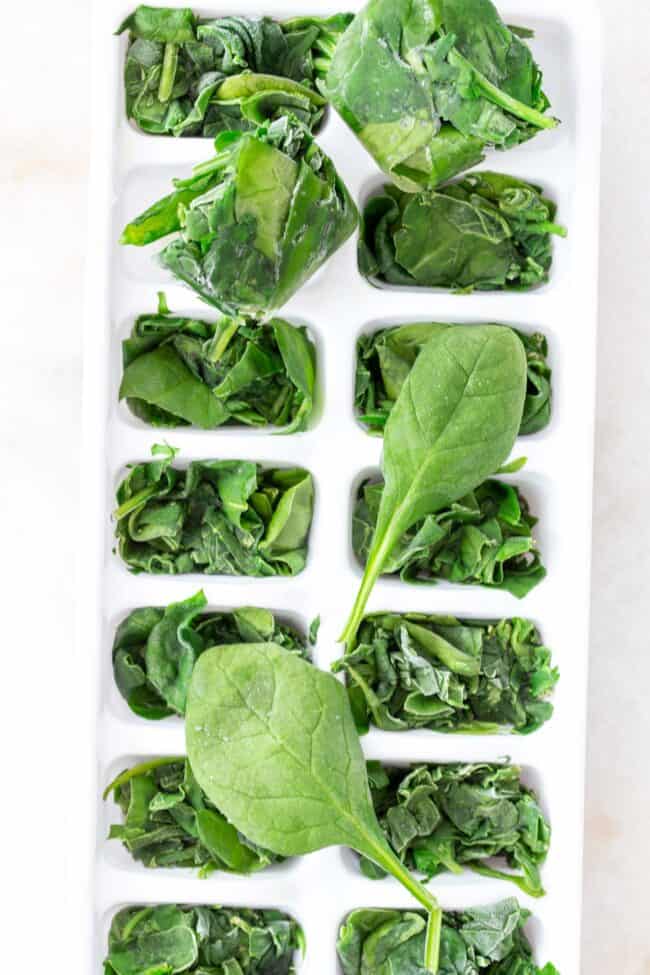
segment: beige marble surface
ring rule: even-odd
[[[13,809],[4,832],[2,874],[10,877],[15,918],[9,954],[17,971],[24,944],[35,937],[32,912],[22,910],[29,900],[51,905],[39,917],[37,943],[51,946],[52,970],[64,972],[65,940],[74,934],[64,926],[65,858],[61,838],[66,819],[65,782],[75,772],[66,755],[79,731],[74,724],[75,683],[72,632],[80,397],[82,271],[85,253],[94,245],[85,232],[90,96],[87,88],[89,16],[87,0],[68,0],[64,5],[35,0],[28,8],[11,6],[0,61],[2,233],[0,239],[0,427],[2,435],[2,592],[12,592],[3,612],[3,780],[22,783],[20,810]],[[650,873],[648,748],[650,744],[650,667],[645,618],[650,572],[650,534],[647,496],[650,477],[650,203],[647,186],[650,169],[650,62],[647,56],[650,9],[643,0],[629,0],[624,9],[604,2],[606,38],[600,324],[586,834],[583,972],[587,975],[650,975],[650,940],[647,878]]]

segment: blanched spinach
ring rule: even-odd
[[[433,334],[450,326],[440,323],[428,322],[394,326],[361,336],[357,343],[355,406],[359,421],[372,433],[382,435],[388,417],[405,379],[423,346]],[[514,330],[521,340],[526,354],[527,374],[527,388],[519,435],[531,434],[541,430],[549,423],[551,415],[551,370],[547,360],[547,341],[539,332],[530,334]]]
[[[435,186],[483,160],[486,145],[507,150],[531,138],[541,130],[555,128],[557,120],[544,114],[550,103],[542,90],[542,75],[525,43],[503,23],[491,0],[369,0],[338,43],[323,87],[326,95],[384,172],[400,187],[412,193],[423,186]]]
[[[189,905],[162,904],[148,907],[136,906],[123,908],[113,918],[108,938],[108,954],[104,962],[105,975],[173,975],[180,972],[196,972],[201,975],[294,975],[294,953],[305,946],[301,928],[288,914],[275,910],[260,910]]]
[[[537,897],[544,895],[539,869],[546,857],[550,843],[550,827],[544,816],[533,791],[522,784],[519,767],[492,763],[422,765],[406,769],[386,767],[375,761],[368,763],[368,775],[374,808],[387,840],[406,866],[425,875],[427,880],[444,872],[462,873],[464,866],[482,875],[512,881],[530,896]],[[374,863],[362,859],[360,865],[364,874],[372,878],[386,876]],[[487,859],[503,857],[514,873],[501,870]]]
[[[313,506],[313,485],[311,475],[301,468],[271,469],[249,461],[223,460],[194,461],[184,470],[172,466],[175,449],[157,444],[152,450],[154,460],[133,465],[117,489],[116,530],[119,554],[131,571],[165,574],[197,573],[253,576],[296,575],[305,567]]]
[[[123,814],[123,823],[110,826],[109,839],[120,839],[133,858],[148,867],[197,867],[203,877],[216,870],[247,874],[284,859],[254,845],[233,828],[200,788],[193,775],[189,764],[185,758],[160,758],[137,765],[122,772],[105,790],[104,798],[111,794]]]
[[[521,599],[544,579],[546,572],[532,532],[537,520],[530,514],[527,501],[516,488],[506,482],[490,479],[444,508],[417,521],[397,539],[382,568],[382,574],[397,574],[406,582],[432,584],[442,580],[458,584],[478,585],[505,590]],[[352,534],[353,551],[362,565],[367,565],[376,528],[384,487],[380,480],[368,480],[361,485],[353,515]]]
[[[223,131],[252,129],[268,120],[291,114],[311,128],[319,126],[326,102],[315,86],[323,71],[323,59],[334,50],[338,38],[352,20],[352,14],[337,14],[327,18],[297,18],[282,24],[268,17],[254,18],[235,16],[201,19],[189,9],[140,6],[118,27],[118,34],[128,30],[129,40],[124,69],[126,113],[145,133],[166,135],[214,137]]]
[[[455,912],[445,911],[443,915],[440,954],[440,975],[560,975],[550,962],[541,969],[534,962],[530,945],[523,929],[531,913],[522,908],[513,897],[492,905]],[[340,928],[337,949],[344,975],[367,975],[384,972],[394,975],[424,975],[425,917],[419,912],[369,908],[356,910],[350,913]]]
[[[242,607],[229,612],[204,612],[208,600],[200,590],[192,597],[164,608],[147,607],[134,610],[118,625],[113,645],[113,672],[117,687],[133,712],[144,718],[155,720],[174,714],[184,715],[190,678],[196,660],[208,647],[249,641],[256,642],[270,641],[290,652],[307,657],[305,642],[293,629],[277,621],[270,610],[252,607]]]
[[[441,732],[492,733],[509,730],[523,734],[535,731],[552,716],[553,705],[546,700],[559,678],[558,669],[552,666],[550,650],[542,644],[539,632],[531,621],[519,618],[488,622],[413,613],[400,614],[382,613],[364,617],[356,638],[333,668],[345,673],[349,698],[358,730],[365,734],[370,724],[387,731],[398,731],[422,727]]]
[[[409,194],[388,185],[366,202],[358,248],[359,271],[369,280],[401,285],[442,288],[466,292],[473,290],[527,290],[548,281],[552,260],[552,235],[566,236],[566,230],[554,222],[556,207],[536,186],[503,174],[479,172],[434,191]]]
[[[356,207],[330,160],[319,148],[305,128],[285,117],[251,132],[224,132],[215,140],[216,156],[194,167],[191,177],[174,180],[174,191],[151,206],[125,227],[120,242],[141,247],[174,233],[175,237],[159,254],[160,263],[207,302],[227,314],[262,318],[285,303],[354,231],[358,218]]]
[[[122,343],[123,373],[119,394],[133,414],[152,427],[173,427],[188,424],[210,430],[226,424],[258,426],[275,425],[290,433],[306,429],[312,412],[315,381],[315,349],[304,327],[293,326],[281,319],[273,319],[267,323],[224,317],[214,322],[170,315],[164,295],[160,294],[158,314],[138,315],[130,337]]]

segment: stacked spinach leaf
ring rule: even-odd
[[[509,149],[531,138],[541,130],[556,127],[557,120],[544,114],[550,103],[542,90],[542,74],[521,36],[522,32],[505,26],[491,0],[369,0],[338,43],[324,84],[325,94],[384,172],[400,187],[412,192],[423,186],[435,186],[483,160],[485,146]]]
[[[537,897],[544,895],[539,869],[546,857],[550,842],[550,829],[533,791],[521,784],[519,767],[492,763],[421,765],[410,769],[387,767],[378,762],[368,762],[368,775],[374,808],[389,843],[408,868],[424,874],[427,880],[448,870],[459,875],[465,866],[479,874],[513,882],[530,896]],[[361,859],[360,866],[365,875],[372,878],[386,876],[373,862]],[[486,861],[494,857],[503,858],[514,872],[507,872]]]
[[[437,332],[450,326],[442,323],[428,322],[394,326],[363,335],[358,339],[355,390],[355,408],[360,421],[371,433],[382,434],[388,417],[403,384],[419,353],[428,340]],[[547,360],[548,347],[545,337],[539,333],[530,334],[515,330],[525,349],[527,369],[527,387],[519,435],[527,435],[540,431],[549,423],[551,415],[551,370]]]
[[[534,962],[530,945],[524,931],[524,926],[530,914],[513,897],[492,905],[443,914],[440,947],[440,975],[555,975],[559,974],[550,962],[541,969]],[[367,975],[380,972],[405,973],[412,975],[425,975],[429,970],[425,962],[426,919],[421,912],[369,908],[356,910],[350,913],[341,927],[337,945],[338,955],[344,975]]]
[[[129,32],[129,41],[124,70],[126,113],[143,131],[153,134],[214,137],[223,131],[251,129],[266,121],[291,114],[311,128],[317,127],[323,116],[325,101],[315,85],[323,69],[323,59],[333,52],[339,35],[349,24],[353,16],[341,13],[328,18],[306,17],[280,23],[268,17],[255,18],[230,16],[206,19],[197,17],[191,9],[139,6],[123,22],[116,33]]]
[[[177,235],[158,255],[162,265],[209,303],[226,313],[266,318],[272,310],[284,304],[354,231],[358,217],[356,207],[330,159],[321,151],[305,127],[285,116],[252,132],[223,132],[215,141],[216,156],[194,167],[191,177],[174,180],[174,191],[148,208],[124,228],[121,243],[144,246],[172,234]]]
[[[253,642],[272,642],[289,652],[307,656],[305,641],[291,627],[279,622],[269,610],[252,607],[241,607],[230,612],[220,611],[206,612],[207,600],[203,592],[199,591],[193,596],[164,608],[146,607],[134,610],[121,622],[116,631],[112,652],[114,678],[119,691],[133,712],[144,718],[155,720],[174,714],[184,715],[189,684],[194,665],[201,653],[211,646]]]
[[[278,426],[290,433],[306,429],[312,412],[315,381],[315,349],[304,329],[277,318],[265,323],[224,316],[214,323],[170,314],[164,296],[160,293],[158,314],[138,315],[130,337],[123,342],[123,373],[119,394],[133,414],[152,427],[172,427],[189,424],[205,429],[213,429],[223,425]]]
[[[167,904],[145,907],[125,907],[113,917],[108,940],[108,954],[104,962],[105,975],[152,975],[156,973],[192,972],[217,975],[294,975],[294,954],[305,945],[302,931],[292,918],[280,911]]]
[[[510,176],[488,172],[470,173],[462,179],[437,189],[414,194],[388,186],[366,202],[358,248],[359,271],[368,279],[395,285],[435,287],[467,292],[473,290],[527,290],[547,281],[552,262],[552,235],[566,236],[566,230],[554,221],[557,206],[542,194],[541,188]]]
[[[119,555],[133,572],[176,574],[189,572],[266,577],[296,575],[305,567],[313,506],[313,485],[311,475],[301,468],[272,469],[249,461],[221,460],[193,461],[185,470],[171,466],[176,450],[156,444],[152,450],[155,459],[133,466],[117,488],[116,531]]]
[[[551,717],[554,708],[547,698],[558,680],[558,670],[552,666],[550,650],[542,644],[539,632],[531,621],[517,618],[489,622],[413,613],[381,613],[367,616],[361,623],[357,635],[335,667],[346,674],[348,696],[358,730],[365,734],[370,724],[387,731],[423,728],[444,732],[491,733],[508,730],[523,734],[535,731]]]

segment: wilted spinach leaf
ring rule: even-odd
[[[338,38],[352,20],[352,14],[336,14],[327,18],[300,18],[282,23],[267,17],[228,16],[208,19],[197,17],[190,9],[139,6],[119,27],[117,33],[130,32],[124,70],[126,113],[143,131],[153,134],[214,137],[224,130],[249,130],[268,120],[291,114],[311,128],[319,126],[326,102],[315,86],[324,69],[323,60],[334,50]]]
[[[532,532],[537,520],[530,513],[526,500],[514,486],[505,482],[490,479],[444,508],[419,520],[399,536],[383,566],[382,574],[398,574],[403,581],[419,583],[433,583],[444,580],[454,583],[479,585],[506,590],[520,599],[544,579],[546,572]],[[377,521],[384,487],[380,480],[368,480],[361,485],[353,514],[352,535],[353,550],[362,565],[366,564]]]
[[[354,231],[358,218],[356,207],[333,165],[302,126],[284,117],[253,132],[224,132],[215,140],[216,156],[194,167],[191,177],[174,180],[174,191],[148,208],[124,228],[121,243],[143,246],[173,233],[178,235],[158,255],[163,267],[192,288],[202,299],[226,313],[266,318],[272,310],[284,304]]]
[[[245,642],[272,642],[291,652],[307,657],[305,642],[292,628],[277,621],[270,610],[252,607],[242,607],[231,612],[218,611],[204,612],[207,602],[204,592],[200,591],[191,597],[163,608],[147,607],[134,610],[118,625],[113,645],[113,672],[118,689],[133,711],[142,717],[155,720],[175,713],[184,715],[188,687],[194,664],[199,655],[211,646]]]
[[[104,963],[106,975],[170,975],[186,971],[206,975],[294,975],[294,953],[305,946],[301,929],[289,915],[276,910],[259,910],[189,905],[162,904],[148,907],[125,907],[113,917],[108,939],[108,954]]]
[[[543,196],[541,188],[502,174],[481,171],[439,189],[409,195],[389,185],[366,202],[358,248],[359,270],[366,278],[391,284],[443,288],[461,291],[482,290],[526,290],[548,281],[552,260],[551,235],[566,236],[566,230],[554,222],[556,205]]]
[[[249,461],[221,460],[194,461],[185,469],[172,467],[176,450],[157,444],[152,450],[154,460],[133,465],[117,489],[116,530],[119,554],[131,571],[166,574],[197,573],[253,576],[296,575],[304,569],[313,507],[313,485],[311,475],[301,468],[271,469]]]
[[[442,323],[427,322],[388,327],[358,338],[355,391],[355,408],[360,421],[371,433],[382,435],[389,414],[408,374],[422,348],[433,334],[450,326]],[[525,333],[513,329],[521,340],[526,354],[527,384],[523,415],[518,435],[532,434],[542,429],[549,423],[551,414],[551,370],[547,360],[547,341],[540,333]]]
[[[455,912],[445,911],[443,915],[440,951],[440,975],[558,975],[557,969],[550,963],[540,969],[533,961],[531,948],[524,932],[524,926],[531,913],[521,907],[513,897],[492,905]],[[350,913],[340,928],[337,949],[344,975],[367,975],[371,973],[390,972],[396,975],[425,975],[424,954],[426,919],[421,912],[369,908],[356,910]]]
[[[408,868],[424,874],[427,880],[447,870],[460,875],[464,866],[482,875],[507,880],[516,884],[529,896],[538,897],[544,894],[539,871],[549,849],[550,829],[533,791],[521,784],[519,767],[494,763],[422,765],[407,769],[384,766],[376,761],[368,763],[368,775],[374,808],[388,842]],[[361,869],[369,877],[386,876],[373,863],[361,859]],[[503,857],[513,872],[506,872],[488,859]]]
[[[506,150],[531,138],[541,130],[555,128],[557,120],[544,114],[550,103],[542,90],[542,75],[527,46],[502,20],[490,0],[369,0],[338,43],[322,90],[384,172],[400,187],[412,193],[423,186],[435,186],[483,160],[486,145]]]
[[[290,433],[306,429],[312,412],[315,380],[315,349],[304,327],[293,326],[281,319],[273,319],[267,323],[224,317],[214,322],[170,315],[164,297],[160,294],[158,314],[138,315],[130,337],[123,342],[123,374],[119,393],[120,399],[125,399],[132,413],[151,426],[172,427],[188,424],[210,430],[226,424],[258,426],[275,425]]]
[[[384,613],[369,615],[361,622],[356,638],[333,668],[345,672],[349,698],[358,729],[365,734],[370,724],[384,730],[397,731],[421,727],[443,732],[492,733],[508,730],[523,734],[535,731],[551,717],[554,708],[546,699],[559,679],[558,670],[552,666],[550,650],[542,644],[538,631],[531,621],[519,618],[491,621],[464,620],[415,613],[399,614]]]

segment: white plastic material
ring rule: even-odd
[[[545,432],[518,440],[514,454],[529,457],[525,470],[509,478],[521,486],[540,522],[536,532],[549,576],[521,602],[501,591],[455,586],[415,587],[388,579],[377,583],[367,610],[422,611],[485,618],[524,615],[536,620],[561,672],[552,720],[532,736],[446,736],[422,730],[396,734],[373,731],[362,740],[367,756],[394,762],[510,759],[525,766],[524,779],[536,788],[553,829],[550,853],[542,872],[547,897],[533,902],[508,884],[471,875],[443,876],[432,885],[444,908],[459,908],[516,894],[536,915],[527,927],[539,964],[551,959],[563,975],[577,975],[579,959],[595,357],[600,105],[600,27],[591,2],[512,0],[501,5],[505,20],[534,28],[533,51],[545,74],[545,86],[562,126],[513,151],[490,154],[485,165],[541,184],[558,203],[558,221],[569,227],[568,240],[557,240],[550,284],[531,293],[455,295],[419,289],[373,288],[358,274],[354,238],[282,309],[283,317],[308,325],[317,344],[321,416],[311,431],[286,438],[248,429],[151,431],[117,403],[121,344],[137,314],[156,309],[156,290],[165,289],[171,310],[210,318],[212,310],[166,275],[152,259],[156,248],[125,248],[116,243],[123,224],[168,190],[171,175],[188,175],[191,165],[211,156],[211,141],[142,135],[124,118],[122,74],[126,40],[111,35],[131,7],[122,0],[96,0],[93,30],[94,92],[91,107],[94,125],[85,339],[83,502],[79,560],[79,774],[84,804],[74,835],[75,892],[83,918],[76,971],[99,974],[111,918],[119,907],[133,903],[178,902],[277,907],[289,911],[305,929],[308,950],[299,970],[306,975],[335,975],[337,929],[346,912],[357,906],[415,906],[407,893],[393,880],[369,881],[358,872],[351,853],[336,847],[274,867],[251,878],[216,873],[203,881],[187,870],[146,870],[106,836],[118,808],[99,794],[115,773],[141,757],[184,753],[183,723],[177,718],[152,723],[132,715],[114,687],[110,650],[116,625],[132,608],[180,600],[203,588],[212,609],[258,604],[306,627],[317,613],[323,618],[313,661],[326,670],[343,649],[337,642],[362,574],[351,554],[350,523],[353,496],[361,475],[378,467],[382,440],[366,435],[352,413],[355,345],[359,332],[389,324],[423,320],[470,322],[499,321],[547,334],[553,371],[553,420]],[[305,465],[315,478],[316,502],[307,569],[295,579],[130,575],[112,551],[114,489],[128,462],[147,459],[151,444],[162,439],[180,448],[179,463],[199,458],[244,458],[262,462]],[[318,138],[358,203],[382,180],[373,160],[332,110]],[[317,0],[253,5],[252,1],[198,9],[202,15],[332,13],[337,6]]]

